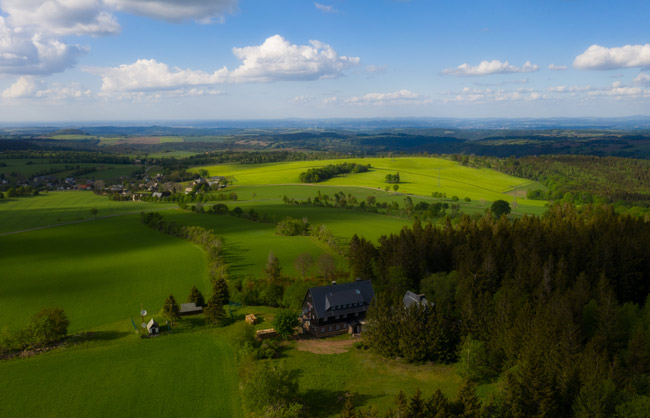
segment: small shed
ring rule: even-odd
[[[407,291],[403,298],[403,303],[406,308],[408,308],[414,304],[427,307],[431,304],[427,300],[424,294],[416,294],[410,291]]]
[[[193,303],[187,303],[181,304],[181,305],[179,313],[180,316],[186,316],[195,315],[199,314],[203,312],[203,307],[199,306],[196,306],[196,304],[192,302]]]
[[[255,325],[255,324],[257,321],[257,319],[255,315],[253,314],[249,314],[245,316],[245,321],[251,325]]]
[[[148,322],[147,327],[147,328],[149,335],[155,335],[159,334],[160,330],[159,325],[153,318]]]

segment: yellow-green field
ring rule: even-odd
[[[240,164],[228,164],[196,167],[192,170],[207,169],[211,176],[226,176],[236,185],[299,184],[299,175],[308,169],[346,162],[353,162],[373,165],[369,172],[336,177],[317,184],[331,186],[352,186],[382,189],[390,185],[385,182],[386,174],[400,173],[399,192],[422,196],[430,196],[434,192],[446,193],[450,197],[455,195],[461,198],[468,197],[474,200],[484,199],[490,201],[501,199],[511,201],[515,198],[508,193],[518,188],[522,188],[532,184],[530,180],[518,178],[485,168],[479,169],[463,166],[458,163],[444,159],[423,157],[408,157],[404,158],[363,158],[344,160],[323,160],[244,165]],[[533,206],[543,206],[544,202],[520,200],[518,203]]]

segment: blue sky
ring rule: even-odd
[[[365,117],[525,117],[650,115],[650,1],[522,0],[515,1],[333,0],[316,2],[305,0],[0,0],[0,121],[223,119]]]

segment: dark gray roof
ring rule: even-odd
[[[403,298],[403,302],[404,306],[408,308],[409,307],[414,304],[423,305],[428,307],[429,303],[424,295],[425,294],[416,294],[408,290]]]
[[[197,307],[195,303],[191,302],[193,303],[187,303],[181,304],[180,311],[179,313],[194,312],[202,312],[204,308],[200,307]]]
[[[374,297],[374,292],[370,280],[359,280],[350,283],[338,284],[311,288],[307,291],[311,296],[317,318],[324,318],[359,312],[365,312]]]

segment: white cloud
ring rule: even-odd
[[[646,89],[637,86],[633,87],[625,86],[619,81],[612,83],[610,88],[595,89],[587,94],[591,96],[611,96],[616,98],[617,100],[628,99],[650,98],[650,89]]]
[[[620,47],[608,48],[598,45],[592,45],[583,53],[577,56],[574,61],[573,66],[580,69],[592,69],[601,70],[636,67],[650,67],[650,43],[643,45],[627,45]]]
[[[634,80],[635,83],[646,85],[650,85],[650,74],[648,73],[640,73]]]
[[[548,67],[549,70],[554,71],[563,71],[568,70],[568,67],[563,65],[560,65],[550,64]]]
[[[106,5],[113,7],[118,10],[153,18],[174,22],[178,22],[186,20],[196,20],[206,24],[216,19],[220,22],[225,14],[234,12],[237,9],[238,0],[122,0],[103,0]]]
[[[266,39],[262,45],[239,48],[233,48],[233,54],[243,61],[242,65],[231,72],[231,80],[235,82],[266,82],[284,80],[308,80],[337,78],[341,75],[343,70],[360,62],[358,57],[339,56],[332,47],[319,41],[312,40],[309,45],[299,45],[291,44],[280,35],[275,35]]]
[[[387,71],[388,67],[387,65],[375,66],[377,65],[370,65],[366,66],[366,71],[370,73],[381,74],[379,73],[384,73]]]
[[[569,86],[564,85],[560,86],[553,86],[548,88],[548,91],[556,93],[576,93],[589,91],[593,90],[593,87],[589,85],[585,86]]]
[[[444,101],[451,102],[465,102],[481,104],[499,102],[524,101],[534,101],[548,98],[547,96],[531,88],[520,88],[515,90],[493,89],[489,88],[485,89],[478,89],[466,87],[460,92],[444,92],[442,95],[451,96]]]
[[[91,96],[91,91],[80,87],[79,85],[75,84],[65,86],[57,83],[50,87],[43,80],[37,80],[31,77],[22,76],[13,84],[8,88],[2,92],[2,97],[6,99],[14,99],[43,98],[53,100],[62,100],[79,99]]]
[[[306,104],[311,103],[314,99],[314,97],[312,96],[297,96],[290,100],[294,103],[297,104]]]
[[[87,68],[86,71],[102,77],[102,94],[162,91],[197,86],[207,86],[226,83],[267,82],[286,80],[309,80],[333,78],[339,77],[344,69],[359,62],[358,58],[339,56],[330,46],[317,41],[310,41],[311,46],[291,44],[278,34],[267,39],[262,45],[233,49],[233,53],[244,62],[232,72],[224,67],[212,73],[197,70],[174,68],[153,59],[141,59],[132,64],[124,64],[117,67],[103,68]]]
[[[32,74],[46,75],[62,71],[75,64],[77,59],[87,52],[87,48],[77,45],[70,45],[41,34],[34,34],[8,25],[6,19],[0,16],[0,75],[16,74],[21,75],[28,75]]]
[[[95,36],[120,33],[120,27],[116,20],[109,11],[105,10],[102,0],[0,0],[1,7],[7,14],[9,23],[16,28],[26,29],[34,33],[43,33],[51,35],[90,35]]]
[[[475,76],[495,74],[520,73],[534,72],[539,69],[538,65],[534,65],[530,61],[526,61],[523,66],[519,67],[511,65],[508,61],[502,62],[498,60],[494,60],[490,61],[482,61],[478,66],[472,66],[466,63],[460,65],[454,68],[449,68],[442,71],[443,74],[461,76]]]
[[[387,104],[424,104],[431,103],[431,100],[425,97],[405,89],[388,93],[370,93],[363,96],[347,98],[344,102],[347,104],[374,104],[378,105]]]
[[[102,76],[101,94],[144,92],[174,90],[181,88],[212,85],[224,82],[228,74],[227,70],[223,68],[212,73],[176,68],[171,69],[165,64],[152,59],[141,59],[132,64],[126,64],[110,68],[87,68],[86,71]]]
[[[338,12],[334,7],[330,5],[326,5],[315,2],[314,3],[315,7],[325,13],[336,13]]]

